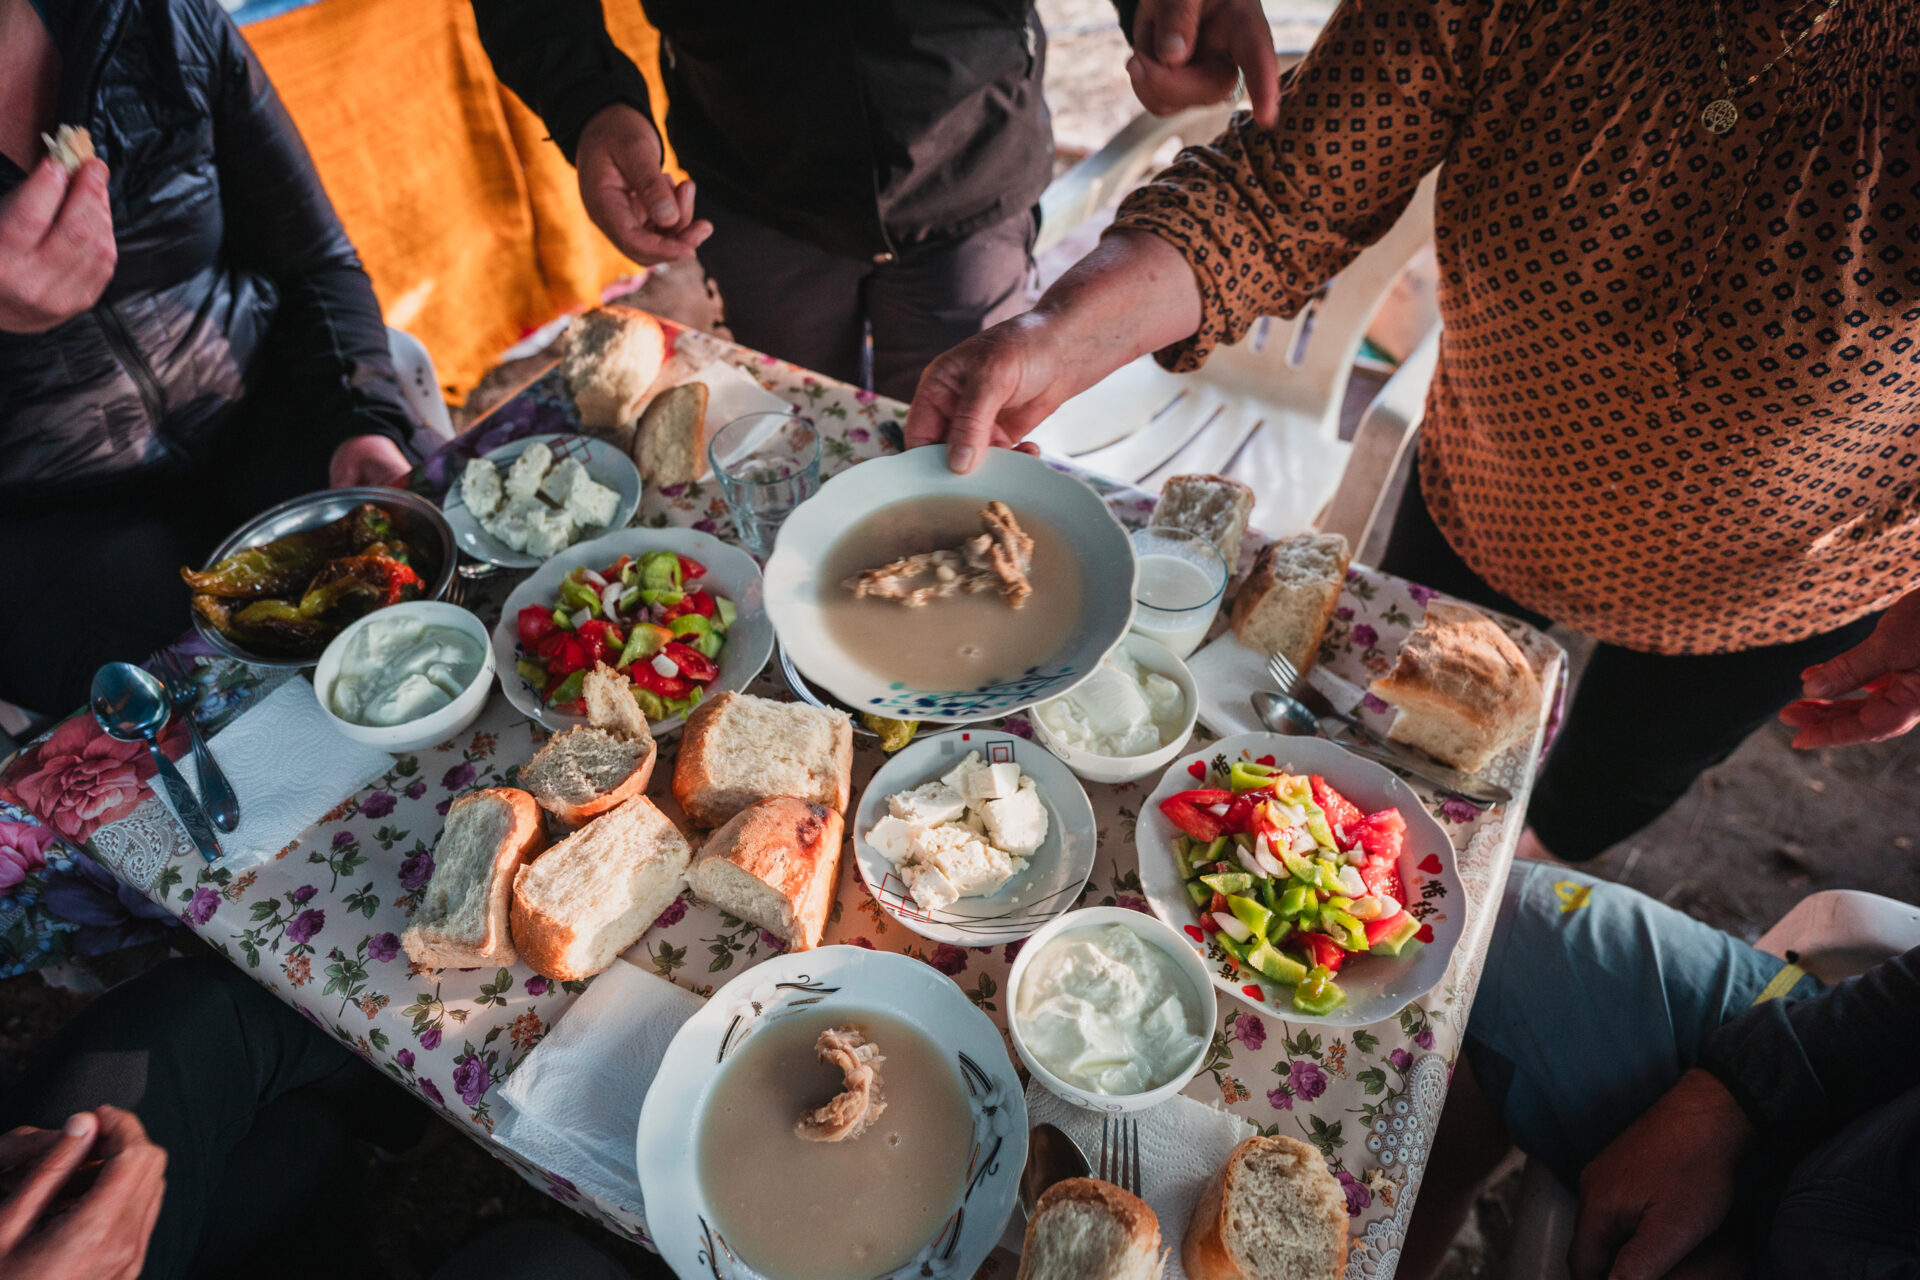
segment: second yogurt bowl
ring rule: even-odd
[[[487,703],[496,670],[489,634],[479,618],[463,607],[436,601],[415,601],[396,604],[363,617],[341,632],[326,648],[316,665],[313,677],[316,697],[333,726],[347,738],[396,754],[420,750],[455,737],[475,721]],[[450,702],[416,718],[394,725],[365,725],[345,719],[334,707],[334,690],[347,649],[367,627],[411,623],[449,628],[467,637],[480,647],[475,675]]]
[[[1197,684],[1185,663],[1164,645],[1148,637],[1129,632],[1117,645],[1142,669],[1166,677],[1178,687],[1184,704],[1180,729],[1163,746],[1143,754],[1123,757],[1107,756],[1068,744],[1048,726],[1041,713],[1045,703],[1027,713],[1037,739],[1084,781],[1113,785],[1135,781],[1159,773],[1186,748],[1196,723],[1199,707]]]

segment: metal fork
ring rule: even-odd
[[[195,719],[194,708],[199,696],[199,688],[192,678],[190,669],[170,652],[162,650],[154,657],[158,675],[177,714],[186,722],[202,793],[202,804],[214,825],[222,832],[232,833],[239,825],[239,805],[231,784],[215,760]]]
[[[1297,699],[1302,698],[1302,691],[1309,688],[1304,677],[1283,652],[1275,651],[1268,659],[1266,669],[1270,677],[1276,682],[1281,693]],[[1373,732],[1352,716],[1339,710],[1330,703],[1317,698],[1306,700],[1316,716],[1325,715],[1355,728],[1370,740],[1378,738]],[[1324,705],[1324,711],[1317,710],[1313,704]]]
[[[1137,1196],[1141,1194],[1141,1179],[1137,1120],[1131,1117],[1105,1116],[1103,1120],[1099,1168],[1099,1178]]]

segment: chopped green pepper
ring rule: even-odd
[[[710,659],[717,659],[725,643],[724,637],[717,632],[710,631],[696,637],[692,642],[692,646],[706,657]]]
[[[1228,894],[1227,899],[1228,907],[1232,914],[1248,927],[1256,938],[1264,940],[1272,914],[1267,908],[1254,899],[1236,894]]]
[[[586,671],[575,671],[566,676],[547,699],[548,706],[556,707],[581,699]]]
[[[1204,874],[1199,877],[1200,881],[1211,889],[1228,895],[1243,894],[1253,885],[1253,876],[1244,872],[1214,873]]]
[[[1294,1006],[1301,1011],[1312,1015],[1323,1016],[1344,1003],[1346,997],[1326,967],[1315,965],[1295,988],[1293,999]]]
[[[657,591],[670,590],[678,593],[683,585],[681,568],[678,556],[674,553],[666,551],[656,551],[645,554],[641,560],[641,586]]]
[[[667,719],[669,713],[666,702],[658,694],[638,686],[633,686],[633,695],[650,722]]]
[[[1304,886],[1294,884],[1283,890],[1280,895],[1279,913],[1283,918],[1296,919],[1306,909],[1309,903],[1312,891]]]
[[[1187,892],[1196,909],[1205,910],[1211,901],[1213,891],[1199,881],[1189,881],[1186,885]]]
[[[544,688],[548,678],[545,668],[537,662],[527,659],[520,659],[515,663],[517,673],[536,689]]]
[[[1296,985],[1307,976],[1308,971],[1305,965],[1294,959],[1281,953],[1268,943],[1262,942],[1250,949],[1247,956],[1248,963],[1264,977],[1277,983],[1290,986]]]
[[[736,606],[730,599],[716,596],[715,601],[716,612],[714,621],[717,628],[722,631],[730,631],[734,624],[737,616]]]
[[[591,616],[598,617],[602,611],[600,596],[586,583],[569,578],[563,581],[558,592],[558,597],[562,606],[574,611],[584,608],[588,610]]]
[[[1229,787],[1235,793],[1266,787],[1281,770],[1245,761],[1236,761],[1231,766],[1229,772]]]

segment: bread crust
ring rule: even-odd
[[[688,880],[696,881],[702,864],[725,860],[780,895],[791,911],[793,927],[786,939],[792,952],[818,947],[834,897],[844,836],[844,821],[840,813],[822,804],[792,797],[774,797],[747,807],[714,832],[696,858]]]
[[[646,752],[629,775],[614,788],[580,804],[572,804],[537,787],[529,789],[540,807],[568,826],[575,827],[644,793],[650,781],[658,755],[658,744],[649,738]],[[551,737],[522,767],[522,777],[547,755],[565,750],[564,740],[570,735],[590,726],[576,726]]]
[[[1471,607],[1443,601],[1432,601],[1420,626],[1403,643],[1395,666],[1369,686],[1374,694],[1408,712],[1454,723],[1470,739],[1462,749],[1448,752],[1448,763],[1470,772],[1484,768],[1494,755],[1531,730],[1539,712],[1543,692],[1537,672],[1518,645],[1492,620]],[[1433,748],[1416,737],[1416,744]]]
[[[691,820],[704,828],[718,828],[741,809],[719,804],[708,795],[713,775],[706,758],[718,750],[717,738],[724,731],[722,721],[737,700],[750,696],[728,691],[704,701],[689,714],[683,729],[671,786],[674,797]],[[844,815],[850,799],[852,753],[851,719],[840,714],[825,793],[799,797],[819,801]]]
[[[489,878],[485,933],[480,947],[470,947],[416,923],[403,932],[402,946],[411,961],[437,968],[457,968],[515,964],[518,958],[510,928],[510,897],[520,869],[548,844],[539,808],[529,793],[515,788],[488,788],[460,798],[449,807],[449,817],[459,808],[481,802],[500,802],[509,805],[512,825],[496,851]]]
[[[1227,565],[1229,576],[1237,571],[1241,543],[1256,502],[1256,495],[1251,487],[1230,477],[1203,473],[1176,475],[1167,479],[1161,487],[1161,495],[1149,524],[1181,528],[1213,539]],[[1210,490],[1228,497],[1229,527],[1219,533],[1197,526],[1198,522],[1177,509]]]
[[[695,381],[676,385],[657,394],[641,413],[630,453],[644,480],[656,487],[692,483],[708,471],[705,422],[710,392],[707,384]],[[679,429],[682,433],[675,438],[667,439],[667,433]]]
[[[530,898],[523,885],[534,864],[529,862],[521,865],[514,876],[510,915],[513,938],[521,959],[542,976],[555,981],[578,980],[593,976],[601,969],[584,969],[568,963],[566,956],[575,944],[579,930],[575,924]],[[644,796],[632,802],[652,808],[663,829],[684,842],[677,827]],[[684,884],[684,861],[680,880]],[[580,836],[583,832],[575,832],[569,839]]]
[[[1030,1276],[1029,1267],[1035,1252],[1036,1232],[1050,1209],[1058,1205],[1078,1203],[1093,1206],[1109,1215],[1127,1236],[1131,1247],[1136,1253],[1158,1256],[1162,1242],[1157,1215],[1144,1201],[1112,1184],[1090,1178],[1070,1178],[1054,1184],[1041,1195],[1026,1226],[1016,1280],[1039,1280]],[[1098,1277],[1089,1276],[1075,1280],[1102,1280]]]
[[[1236,1179],[1247,1155],[1262,1148],[1288,1150],[1295,1159],[1317,1169],[1332,1182],[1320,1153],[1306,1142],[1282,1135],[1248,1138],[1235,1147],[1225,1164],[1209,1181],[1194,1209],[1182,1246],[1181,1263],[1190,1280],[1252,1280],[1253,1273],[1231,1254],[1225,1239],[1228,1200],[1234,1193]],[[1338,1231],[1339,1247],[1320,1280],[1337,1280],[1344,1273],[1351,1242],[1343,1196],[1339,1205],[1328,1204],[1327,1225]]]
[[[1256,613],[1269,593],[1287,586],[1279,581],[1274,566],[1275,558],[1305,538],[1315,538],[1323,535],[1301,535],[1270,543],[1259,552],[1252,567],[1234,599],[1230,611],[1230,626],[1237,639],[1251,647],[1260,648],[1250,642],[1248,633]],[[1337,555],[1338,568],[1323,592],[1324,598],[1310,622],[1302,652],[1288,655],[1303,676],[1312,664],[1338,604],[1342,584],[1351,560],[1351,553],[1342,537]]]
[[[613,305],[590,309],[575,320],[560,368],[584,428],[600,430],[622,430],[630,427],[638,415],[642,399],[658,375],[666,356],[666,335],[658,320],[646,311]],[[602,354],[611,346],[623,357],[637,354],[637,363],[608,359]],[[626,344],[637,341],[641,350],[629,354]]]

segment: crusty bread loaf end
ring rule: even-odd
[[[1196,1205],[1182,1247],[1181,1262],[1190,1280],[1338,1280],[1345,1270],[1350,1239],[1345,1196],[1319,1152],[1304,1141],[1284,1136],[1250,1138],[1238,1145],[1208,1185]]]
[[[841,814],[817,802],[778,796],[747,807],[713,833],[688,871],[688,880],[696,895],[731,915],[771,931],[796,951],[817,947],[834,899],[845,826]]]
[[[750,804],[775,796],[791,796],[820,803],[844,814],[850,797],[852,754],[851,720],[844,712],[728,691],[701,703],[687,718],[676,763],[672,786],[675,798],[693,821],[704,827],[718,827]]]
[[[547,844],[538,809],[529,793],[512,788],[490,788],[454,800],[434,850],[434,869],[400,943],[411,961],[437,969],[511,965],[517,958],[509,927],[509,899],[518,868]]]
[[[1088,1178],[1073,1178],[1054,1184],[1041,1195],[1026,1228],[1016,1280],[1157,1280],[1164,1266],[1160,1228],[1153,1210],[1137,1197],[1109,1183]]]

